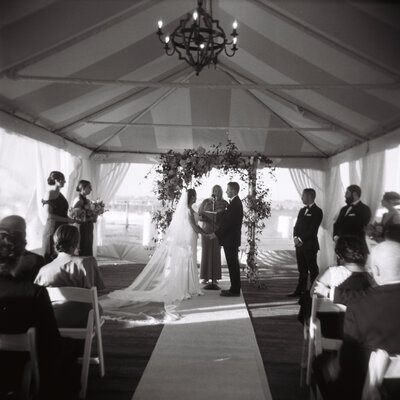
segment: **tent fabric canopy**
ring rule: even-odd
[[[49,142],[49,135],[79,145],[94,161],[129,161],[169,151],[202,146],[206,148],[230,139],[245,153],[261,152],[270,157],[285,159],[323,160],[396,130],[400,125],[400,6],[394,3],[378,2],[311,1],[221,0],[213,2],[213,15],[229,35],[233,19],[239,22],[239,50],[234,57],[220,56],[217,68],[204,69],[198,77],[184,61],[166,55],[155,33],[157,20],[163,18],[165,32],[170,32],[184,15],[194,9],[196,2],[184,0],[145,0],[132,2],[124,0],[36,0],[31,2],[4,0],[0,5],[0,98],[1,120],[13,118],[49,132],[48,136],[37,133],[37,138]]]

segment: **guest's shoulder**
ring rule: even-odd
[[[82,266],[88,266],[97,265],[97,261],[95,257],[91,256],[79,257],[81,256],[74,256],[73,258],[72,256],[72,261],[76,263],[77,265]]]
[[[72,256],[70,262],[78,266],[93,265],[95,262],[97,265],[97,261],[95,257],[91,256]]]
[[[1,291],[3,295],[11,291],[13,296],[18,297],[22,296],[25,297],[36,297],[40,295],[40,294],[45,288],[35,283],[29,282],[31,281],[19,280],[18,278],[10,277],[0,277],[0,285]]]

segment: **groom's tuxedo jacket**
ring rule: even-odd
[[[338,217],[333,227],[333,235],[336,236],[351,235],[358,236],[364,239],[365,234],[364,228],[369,222],[371,218],[371,211],[369,207],[360,201],[357,204],[349,206],[345,206],[341,209]],[[349,207],[351,209],[348,211]]]
[[[239,247],[241,243],[241,231],[243,216],[243,207],[240,198],[237,196],[232,199],[232,200],[225,211],[223,215],[221,223],[219,228],[215,233],[218,238],[219,242],[221,246],[234,247]]]
[[[300,210],[294,228],[294,237],[298,237],[303,243],[303,249],[311,250],[315,252],[319,250],[319,245],[317,236],[319,227],[321,223],[323,217],[323,213],[321,209],[315,204],[310,207],[305,207]]]

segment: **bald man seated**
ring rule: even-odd
[[[325,356],[318,359],[315,364],[315,370],[317,381],[324,399],[360,399],[363,385],[365,380],[370,355],[371,351],[378,349],[386,350],[389,354],[400,354],[400,315],[399,311],[400,297],[400,243],[392,241],[387,241],[379,244],[372,250],[371,259],[372,274],[376,282],[377,286],[364,291],[363,295],[353,298],[348,304],[344,324],[344,337],[343,344],[340,354],[336,360]],[[400,392],[398,397],[389,398],[400,398]]]
[[[21,257],[16,268],[14,269],[13,273],[14,277],[21,281],[28,281],[33,283],[41,267],[45,264],[42,256],[24,249]],[[21,216],[15,215],[11,215],[4,218],[0,221],[0,229],[2,229],[13,232],[21,238],[21,242],[26,244],[26,222]]]

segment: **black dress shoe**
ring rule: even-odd
[[[302,297],[300,296],[304,293],[303,292],[295,291],[294,292],[287,295],[287,297]]]
[[[229,291],[221,291],[220,296],[229,297],[240,297],[240,293],[237,293]]]

